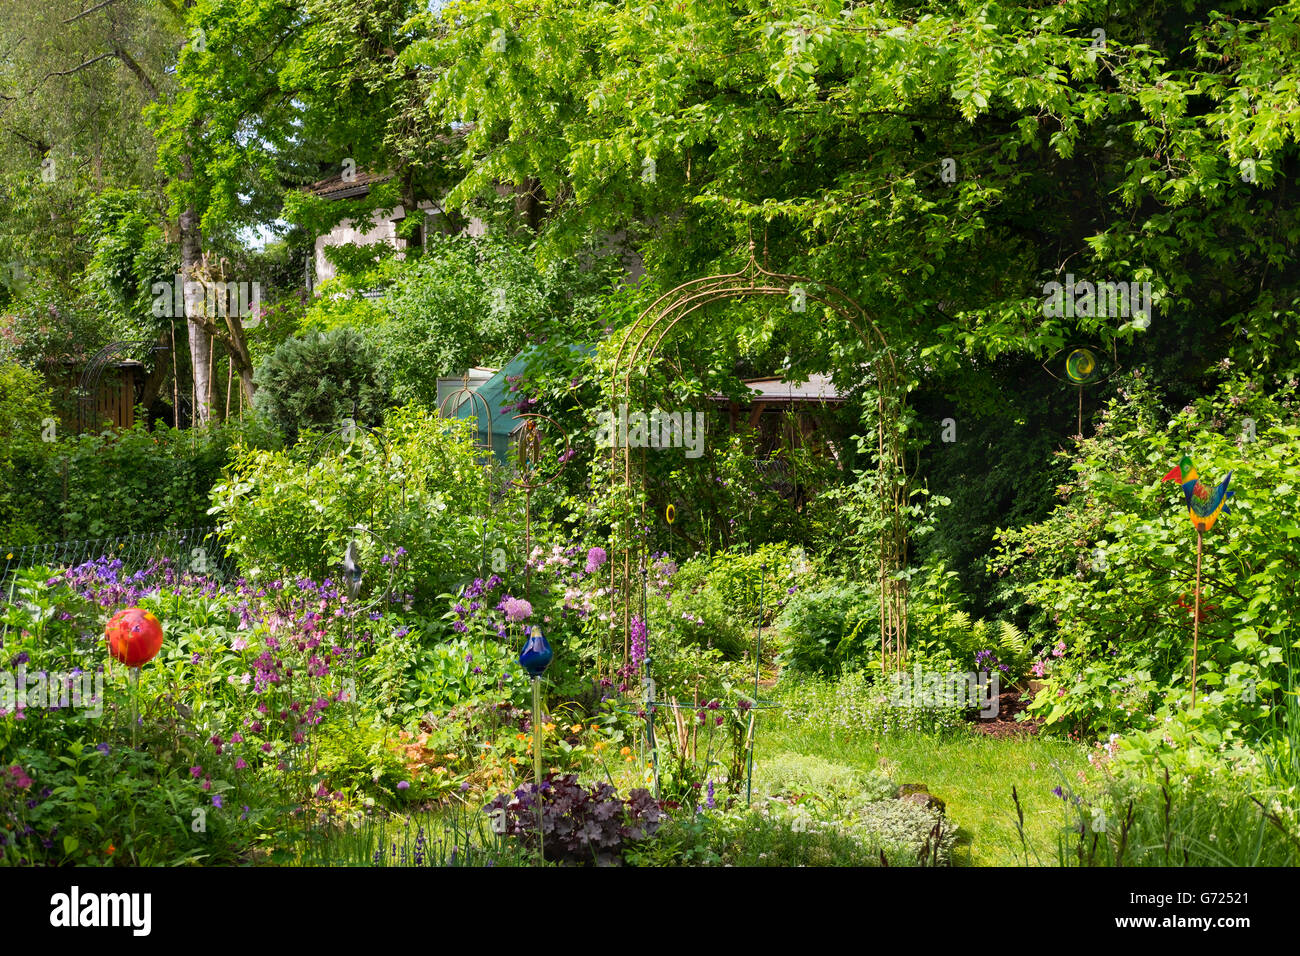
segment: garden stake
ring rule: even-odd
[[[1202,556],[1203,533],[1198,526],[1197,533],[1197,549],[1196,572],[1193,622],[1194,636],[1193,647],[1191,708],[1194,709],[1196,704],[1196,687],[1198,656],[1199,622],[1200,616],[1200,591]]]
[[[760,565],[760,599],[755,656],[755,671],[754,700],[757,704],[759,693],[759,664],[761,652],[761,637],[763,622],[766,562]],[[747,806],[751,805],[752,790],[753,752],[754,740],[755,718],[751,715],[747,764]]]
[[[531,628],[531,633],[519,655],[518,662],[532,679],[533,691],[533,730],[535,791],[534,795],[537,808],[539,865],[544,864],[543,847],[543,819],[541,781],[542,749],[541,702],[540,679],[553,657],[553,653],[540,628]]]
[[[1203,534],[1212,529],[1220,513],[1227,512],[1229,505],[1228,499],[1235,494],[1227,489],[1232,476],[1231,470],[1212,492],[1208,486],[1201,482],[1189,456],[1184,456],[1179,463],[1163,477],[1162,482],[1173,480],[1179,484],[1184,494],[1189,518],[1197,532],[1197,546],[1193,619],[1193,647],[1191,707],[1195,709],[1199,634],[1201,569],[1203,549]]]
[[[539,852],[539,862],[544,864],[543,840],[544,840],[541,790],[542,746],[542,729],[540,721],[541,708],[540,703],[540,675],[532,678],[533,700],[534,764],[535,799],[537,810],[537,817]]]
[[[132,686],[132,712],[131,717],[132,739],[132,750],[135,751],[138,747],[138,706],[139,684],[139,668],[128,668],[129,680]]]

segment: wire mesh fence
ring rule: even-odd
[[[0,546],[0,601],[8,600],[11,583],[17,570],[35,567],[47,567],[58,570],[74,567],[104,558],[122,561],[121,570],[128,574],[153,566],[168,565],[178,571],[188,571],[218,580],[231,580],[237,572],[235,561],[226,551],[214,527],[177,529],[109,538],[60,541],[13,547]]]

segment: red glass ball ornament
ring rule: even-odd
[[[163,642],[163,633],[160,620],[151,612],[138,608],[131,608],[120,611],[109,620],[105,632],[112,657],[129,667],[140,667],[158,654]]]

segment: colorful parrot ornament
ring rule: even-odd
[[[1200,481],[1198,474],[1189,456],[1184,456],[1178,464],[1165,475],[1162,481],[1175,481],[1182,487],[1190,521],[1197,532],[1197,541],[1194,604],[1191,609],[1193,621],[1193,644],[1191,706],[1195,709],[1196,697],[1196,680],[1198,660],[1199,625],[1203,617],[1200,592],[1203,537],[1214,525],[1220,514],[1228,510],[1228,499],[1234,494],[1227,489],[1232,476],[1231,470],[1220,484],[1211,491],[1210,487]]]
[[[1173,480],[1181,486],[1186,500],[1190,520],[1198,532],[1202,533],[1210,531],[1220,514],[1228,511],[1230,498],[1235,494],[1227,489],[1232,476],[1231,470],[1220,484],[1211,491],[1208,485],[1201,482],[1190,457],[1184,456],[1179,464],[1169,471],[1161,481]]]

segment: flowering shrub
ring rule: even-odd
[[[610,864],[620,861],[627,847],[646,840],[655,834],[665,817],[660,807],[646,789],[632,790],[627,800],[620,799],[611,784],[600,782],[587,789],[572,774],[560,776],[552,774],[543,779],[539,791],[533,783],[524,784],[511,794],[500,795],[485,807],[485,811],[505,820],[505,832],[520,839],[531,848],[537,844],[537,799],[540,791],[542,815],[542,848],[545,859],[582,863]]]

